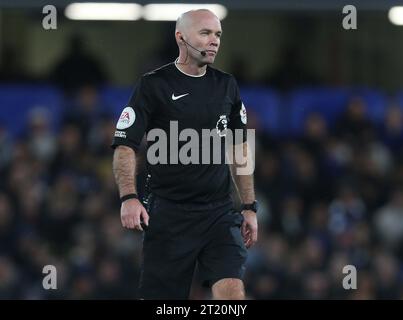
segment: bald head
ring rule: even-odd
[[[194,10],[188,11],[184,13],[180,16],[179,17],[176,22],[176,31],[178,31],[184,34],[185,34],[188,29],[196,27],[195,26],[195,25],[204,19],[216,19],[219,21],[218,17],[212,12],[210,10],[206,9],[197,9],[199,10]]]

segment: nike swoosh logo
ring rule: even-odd
[[[182,95],[176,96],[173,94],[172,95],[172,100],[174,100],[174,101],[179,99],[187,95],[189,95],[189,93],[187,93]]]

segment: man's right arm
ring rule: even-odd
[[[116,183],[117,183],[120,197],[124,196],[131,193],[136,193],[135,175],[136,167],[136,162],[135,153],[133,149],[129,147],[121,145],[121,146],[116,147],[114,154],[113,161],[113,171]]]
[[[120,197],[133,193],[136,193],[136,183],[135,178],[136,174],[136,156],[134,150],[129,147],[120,145],[115,148],[113,159],[113,171],[116,183],[117,183]],[[126,227],[130,229],[137,229],[142,231],[141,222],[141,217],[146,225],[148,225],[149,216],[142,204],[138,199],[128,199],[121,204],[121,220],[123,227]]]

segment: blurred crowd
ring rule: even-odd
[[[256,127],[257,140],[255,181],[257,196],[261,203],[259,215],[259,243],[249,251],[245,282],[248,299],[403,299],[403,154],[401,147],[403,140],[403,118],[400,107],[390,106],[381,126],[372,123],[367,116],[365,103],[359,99],[352,99],[342,116],[333,123],[327,123],[321,114],[311,114],[306,118],[303,134],[293,137],[274,137],[259,128],[258,115],[248,114],[252,128]],[[136,299],[141,253],[141,233],[123,229],[120,220],[120,204],[112,170],[112,150],[110,146],[117,120],[114,115],[99,111],[101,102],[95,89],[83,87],[66,105],[62,124],[57,132],[52,131],[51,118],[45,109],[32,109],[25,134],[18,137],[11,136],[5,126],[0,126],[0,299]],[[57,290],[44,290],[42,286],[44,265],[55,265],[57,270]],[[351,264],[357,268],[357,290],[343,289],[343,267]],[[196,272],[191,299],[210,299],[210,292],[201,286]]]

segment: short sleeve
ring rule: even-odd
[[[136,152],[139,148],[142,140],[147,129],[154,109],[146,79],[142,77],[137,84],[131,97],[128,104],[124,108],[117,122],[116,128],[111,147],[115,148],[119,145],[124,145],[133,148]]]
[[[235,132],[242,129],[242,136],[243,138],[242,143],[247,140],[247,118],[246,109],[241,99],[240,95],[240,91],[238,86],[234,77],[231,77],[229,91],[232,96],[231,99],[233,103],[232,104],[229,122],[229,128],[233,131],[234,137],[236,137]]]

